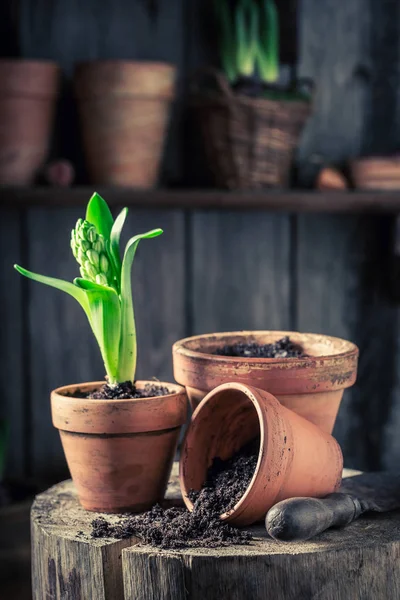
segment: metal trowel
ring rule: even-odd
[[[384,472],[358,474],[343,480],[339,492],[331,494],[322,499],[310,498],[292,498],[280,502],[270,509],[266,516],[265,522],[267,531],[272,538],[281,541],[307,540],[332,527],[342,527],[348,525],[364,513],[369,511],[384,512],[400,509],[400,474]]]

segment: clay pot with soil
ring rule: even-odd
[[[219,386],[207,395],[194,412],[182,449],[180,463],[180,479],[182,495],[189,510],[193,510],[193,503],[204,486],[208,490],[216,480],[215,472],[221,471],[221,463],[233,458],[234,471],[220,479],[216,497],[223,499],[220,509],[220,520],[238,526],[249,525],[264,518],[269,508],[281,500],[297,496],[322,497],[337,490],[341,482],[343,459],[339,445],[333,437],[281,404],[272,394],[241,383],[228,383]]]
[[[29,185],[33,183],[37,174],[43,166],[47,157],[59,83],[59,67],[50,61],[1,59],[0,64],[0,184],[9,185]]]
[[[185,386],[193,409],[195,409],[204,396],[218,385],[232,381],[250,385],[269,392],[278,398],[283,405],[317,425],[325,432],[332,433],[344,390],[355,383],[357,373],[358,355],[358,347],[351,342],[326,335],[279,331],[244,331],[239,332],[198,335],[178,341],[173,346],[174,375],[177,382]]]
[[[167,63],[124,61],[95,61],[78,64],[75,74],[75,88],[81,122],[84,147],[89,175],[93,183],[99,184],[150,188],[156,185],[171,107],[175,94],[176,67]]]
[[[94,194],[88,205],[85,219],[79,219],[72,232],[71,245],[73,253],[80,267],[80,276],[72,283],[36,274],[16,265],[17,271],[33,280],[52,286],[73,296],[85,311],[101,352],[107,376],[106,381],[65,386],[51,393],[52,422],[59,430],[68,465],[82,505],[87,509],[105,512],[138,511],[148,509],[163,499],[178,441],[181,426],[186,422],[187,404],[185,390],[180,385],[157,382],[135,382],[137,349],[131,285],[131,267],[139,241],[155,237],[163,233],[160,228],[135,236],[128,241],[122,259],[118,243],[128,209],[123,209],[115,222],[106,203],[98,194]]]
[[[66,386],[51,392],[51,402],[53,424],[59,431],[68,466],[82,505],[89,510],[108,512],[142,511],[148,509],[164,498],[181,427],[186,420],[187,400],[184,388],[178,385],[140,381],[135,383],[136,391],[152,391],[150,397],[95,400],[81,396],[100,389],[105,382],[89,383],[79,386]]]

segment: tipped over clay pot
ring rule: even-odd
[[[58,388],[50,394],[53,424],[59,430],[63,447],[71,475],[77,489],[80,502],[86,510],[115,513],[127,511],[138,512],[146,510],[163,499],[168,481],[178,441],[181,426],[186,422],[187,410],[187,401],[184,388],[174,384],[160,383],[171,391],[168,395],[148,398],[112,400],[98,400],[73,397],[78,391],[86,393],[99,388],[105,382],[95,382]],[[141,389],[147,384],[155,382],[136,382],[137,388]]]
[[[358,347],[349,341],[325,335],[282,331],[242,331],[244,332],[218,333],[194,336],[176,342],[173,347],[174,378],[185,387],[194,410],[208,392],[223,383],[234,381],[254,386],[275,395],[282,404],[309,420],[328,433],[332,433],[344,389],[352,386],[356,381],[358,358]],[[240,342],[255,342],[259,344],[273,343],[285,336],[301,347],[308,356],[300,358],[249,358],[222,356],[214,354],[218,348]]]
[[[297,496],[322,497],[337,490],[341,482],[343,459],[339,445],[333,437],[280,404],[276,398],[267,392],[239,383],[227,383],[218,387],[207,395],[194,412],[182,449],[180,464],[180,483],[184,502],[190,511],[194,507],[188,496],[189,490],[200,490],[205,482],[207,471],[215,457],[226,460],[251,441],[259,437],[260,445],[256,468],[247,490],[231,511],[221,514],[221,519],[238,526],[246,526],[263,519],[270,508],[281,500]]]

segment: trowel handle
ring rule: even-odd
[[[265,523],[267,531],[274,539],[281,541],[307,540],[332,527],[341,527],[347,525],[359,517],[363,510],[359,501],[351,495],[342,493],[333,493],[323,499],[309,498],[293,498],[281,501],[269,510],[266,516]]]

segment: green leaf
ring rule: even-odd
[[[241,75],[249,77],[254,74],[256,55],[258,36],[258,7],[254,0],[240,0],[236,10],[236,25],[237,47],[237,70]]]
[[[162,229],[155,229],[146,233],[137,235],[129,240],[125,249],[121,272],[121,333],[119,355],[118,381],[134,380],[137,358],[136,330],[135,325],[133,303],[131,285],[131,269],[137,247],[141,239],[148,239],[159,236],[163,233]]]
[[[78,286],[66,281],[34,273],[18,265],[14,265],[14,268],[21,274],[34,281],[36,281],[63,291],[76,299],[84,310],[90,321],[90,316],[89,305],[86,293]]]
[[[122,263],[120,253],[120,235],[128,213],[128,209],[124,208],[120,213],[116,219],[114,223],[111,231],[110,240],[110,251],[114,264],[114,268],[116,273],[119,280],[119,286],[120,288],[121,271]]]
[[[119,349],[121,330],[121,310],[119,297],[114,288],[103,286],[91,281],[80,278],[76,278],[74,282],[80,289],[85,290],[87,296],[91,318],[91,326],[101,351],[108,378],[110,384],[118,383],[118,367]]]
[[[96,192],[92,196],[88,204],[86,214],[86,220],[96,227],[97,232],[104,236],[105,240],[109,240],[114,221],[109,208],[105,200]]]
[[[276,6],[274,0],[264,0],[263,5],[264,10],[261,15],[261,20],[260,33],[257,50],[257,62],[260,75],[263,82],[268,83],[273,83],[277,81],[279,77],[279,20]]]

